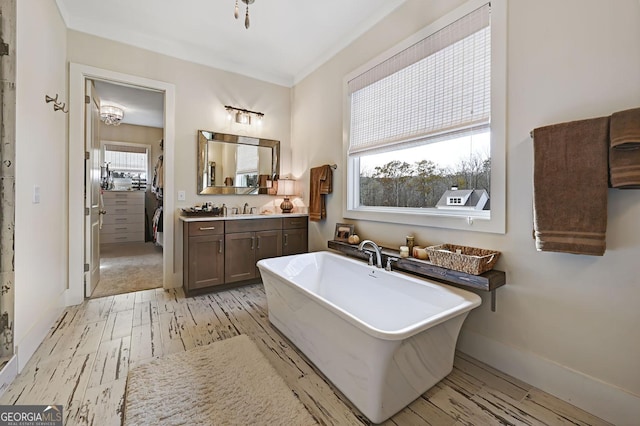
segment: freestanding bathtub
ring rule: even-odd
[[[374,423],[381,423],[405,407],[451,372],[457,338],[463,322],[470,310],[480,305],[481,299],[476,294],[456,288],[395,272],[389,272],[350,258],[324,251],[260,260],[257,265],[260,270],[266,292],[270,322],[298,347],[357,408]]]

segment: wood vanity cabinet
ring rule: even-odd
[[[224,246],[225,242],[224,235],[224,221],[184,222],[184,225],[184,277],[184,287],[187,294],[196,290],[202,289],[224,284],[224,273],[225,267]]]
[[[308,252],[308,218],[304,216],[289,217],[240,219],[184,222],[184,288],[187,296],[246,283],[258,282],[261,278],[256,264],[260,259]]]
[[[282,255],[289,255],[302,253],[306,253],[308,250],[308,217],[291,217],[289,218],[283,218],[283,244]]]
[[[225,281],[228,283],[247,280],[260,277],[256,264],[259,259],[281,256],[282,252],[282,234],[280,218],[269,219],[256,219],[227,221],[225,236]]]

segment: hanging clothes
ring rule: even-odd
[[[154,173],[152,187],[152,191],[156,196],[158,198],[162,198],[163,188],[163,178],[164,180],[163,171],[163,156],[161,155],[158,159],[154,168]]]
[[[158,239],[160,238],[158,234],[163,232],[163,210],[162,205],[155,210],[152,222],[153,232],[153,240],[156,245],[162,245],[162,241]]]

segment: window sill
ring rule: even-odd
[[[496,213],[487,211],[460,211],[429,209],[385,208],[359,208],[357,209],[346,209],[342,212],[344,217],[350,219],[383,222],[397,224],[403,224],[470,231],[496,233],[504,233],[504,220],[501,221],[496,218]]]

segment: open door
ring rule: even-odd
[[[100,101],[92,80],[86,80],[85,131],[85,152],[89,155],[85,155],[85,272],[85,297],[90,297],[98,283],[100,279],[100,217],[102,213],[101,192],[100,144],[99,131],[100,120],[99,111]]]

